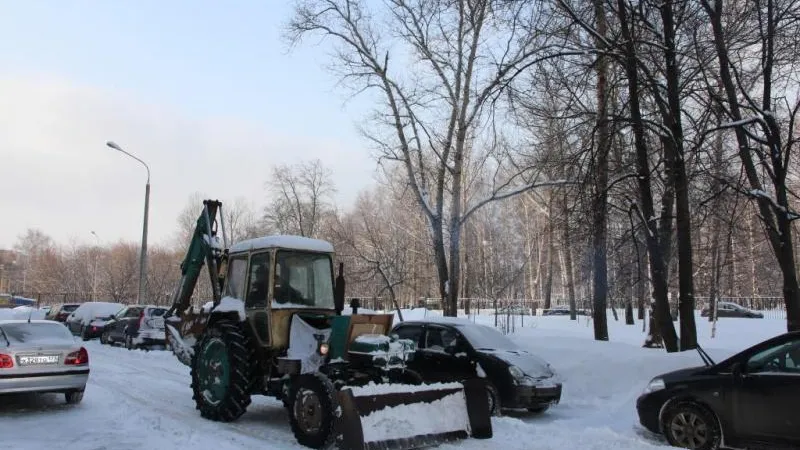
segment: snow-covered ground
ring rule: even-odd
[[[90,354],[92,371],[83,403],[67,407],[61,395],[18,395],[0,398],[0,432],[3,448],[24,449],[66,448],[71,449],[150,449],[154,448],[231,449],[303,449],[295,442],[288,424],[287,414],[278,401],[256,396],[247,413],[234,423],[226,424],[208,421],[200,417],[191,398],[189,371],[171,353],[163,351],[144,352],[104,346],[93,340],[85,345]],[[641,322],[629,327],[609,317],[610,342],[593,342],[591,324],[584,316],[573,322],[567,317],[528,317],[523,328],[518,320],[513,338],[550,362],[564,381],[563,402],[540,416],[508,415],[493,420],[494,438],[487,440],[472,440],[441,446],[441,450],[462,449],[613,449],[617,450],[667,448],[662,440],[647,433],[638,424],[635,408],[636,398],[650,379],[662,372],[703,363],[695,351],[669,355],[659,349],[644,349]],[[785,321],[769,319],[720,319],[716,339],[710,339],[710,324],[698,316],[699,341],[712,357],[718,360],[785,330]],[[476,321],[493,324],[492,316],[477,316]],[[421,315],[419,311],[407,311],[406,319]]]

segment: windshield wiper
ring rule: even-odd
[[[701,358],[706,366],[710,366],[715,365],[715,363],[712,358],[708,355],[702,347],[698,344],[696,349]]]

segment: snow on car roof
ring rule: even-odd
[[[397,323],[426,323],[424,322],[432,323],[438,323],[454,325],[471,326],[482,326],[484,325],[477,324],[469,320],[462,318],[453,317],[445,316],[438,316],[430,315],[423,318],[407,319],[402,322]]]
[[[275,247],[329,253],[334,253],[333,245],[326,241],[298,236],[279,235],[256,238],[242,241],[235,244],[230,247],[230,253],[241,252]]]
[[[29,323],[29,321],[28,320],[20,319],[9,319],[5,320],[0,320],[0,325],[8,324]],[[35,320],[35,319],[30,321],[30,323],[34,323],[34,324],[38,323],[51,324],[60,324],[60,322],[56,322],[49,320]]]

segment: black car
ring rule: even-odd
[[[532,412],[542,412],[561,401],[562,386],[550,365],[539,357],[521,348],[507,337],[494,328],[455,318],[436,318],[421,320],[410,320],[396,324],[391,332],[400,338],[413,340],[419,348],[408,367],[422,376],[424,382],[450,382],[479,377],[488,381],[490,409],[495,416],[503,409],[526,409]]]
[[[706,363],[706,367],[694,367],[663,374],[650,381],[643,394],[636,400],[640,423],[654,433],[663,434],[671,445],[678,447],[705,450],[723,447],[778,449],[800,448],[800,336],[800,332],[792,332],[775,337],[745,350],[719,363],[714,363],[702,349],[698,350]]]

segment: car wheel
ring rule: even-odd
[[[487,383],[487,394],[488,398],[490,415],[497,417],[501,415],[501,403],[499,393],[495,386],[491,383]]]
[[[76,404],[81,402],[82,401],[84,392],[82,391],[73,391],[65,393],[65,397],[66,403],[71,404]]]
[[[87,333],[86,326],[82,326],[80,335],[83,341],[88,341],[89,339],[89,337]]]
[[[721,442],[721,431],[716,416],[706,408],[692,402],[683,402],[670,407],[663,413],[663,428],[666,439],[672,446],[697,450],[718,450]]]
[[[100,341],[102,345],[108,345],[109,343],[109,338],[108,333],[109,332],[105,331],[101,334]]]

